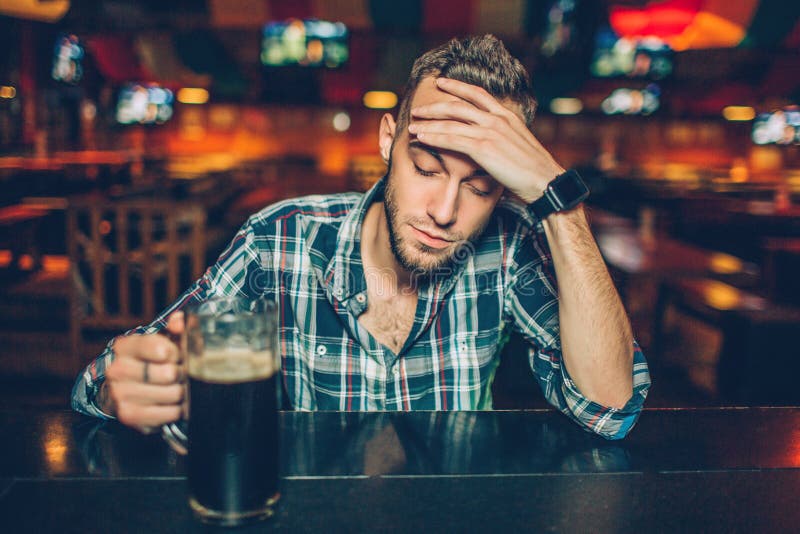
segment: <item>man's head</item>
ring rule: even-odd
[[[414,63],[399,110],[397,122],[388,114],[384,115],[380,130],[380,150],[389,167],[384,204],[392,251],[399,264],[407,271],[423,274],[447,268],[454,260],[460,247],[479,238],[504,190],[465,153],[435,149],[420,142],[407,129],[411,121],[411,108],[438,102],[459,101],[458,97],[440,90],[435,83],[436,78],[442,77],[454,79],[482,88],[522,118],[530,128],[536,104],[531,92],[528,74],[519,61],[509,54],[502,42],[490,35],[453,40],[422,55]]]
[[[520,61],[510,54],[503,43],[493,35],[487,34],[459,39],[452,39],[446,43],[425,53],[414,62],[399,108],[397,120],[399,128],[405,128],[409,124],[411,104],[417,88],[423,79],[431,77],[442,77],[454,79],[480,87],[499,100],[511,101],[518,105],[527,126],[531,128],[536,108],[536,102],[532,94],[530,79],[527,71]]]

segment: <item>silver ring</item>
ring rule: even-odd
[[[149,362],[145,361],[144,363],[143,374],[143,382],[148,384],[149,380],[149,374],[148,372]]]

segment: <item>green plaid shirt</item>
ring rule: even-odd
[[[130,331],[151,334],[164,328],[168,315],[189,303],[224,295],[268,296],[279,302],[283,387],[294,410],[480,410],[492,407],[491,386],[508,327],[518,330],[530,344],[528,360],[547,401],[584,427],[608,438],[623,438],[637,420],[650,383],[646,360],[634,343],[633,397],[623,409],[602,406],[587,399],[578,390],[562,364],[555,276],[543,229],[522,204],[502,200],[480,239],[459,251],[453,266],[418,286],[418,302],[411,332],[397,355],[378,342],[356,319],[367,307],[367,283],[360,252],[361,225],[368,206],[382,198],[384,179],[365,194],[350,193],[307,197],[279,202],[250,217],[215,264],[152,324]],[[72,395],[73,408],[84,413],[104,417],[93,401],[113,353],[113,342],[77,379]]]

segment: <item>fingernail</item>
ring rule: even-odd
[[[416,132],[418,128],[416,124],[410,124],[408,127],[409,132],[414,133]]]
[[[436,79],[436,83],[439,85],[446,84],[448,80],[447,78],[441,77]]]

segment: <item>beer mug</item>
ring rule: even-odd
[[[189,420],[163,426],[163,436],[177,450],[188,451],[188,471],[189,503],[196,516],[206,523],[233,526],[270,517],[279,498],[278,479],[279,456],[280,358],[278,350],[278,319],[276,303],[266,300],[235,297],[221,297],[185,307],[185,330],[181,339],[181,351],[188,380]]]

